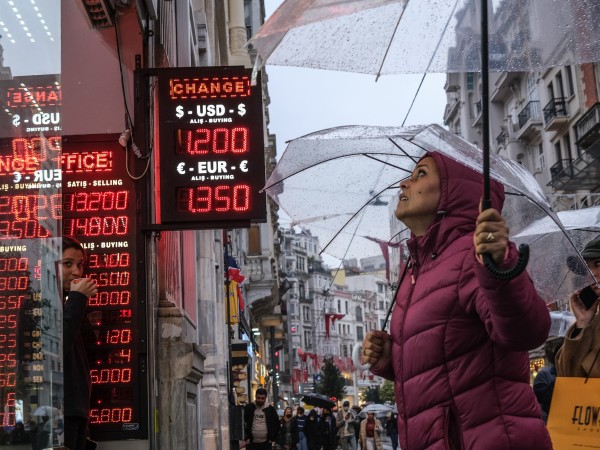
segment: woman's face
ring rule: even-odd
[[[421,160],[415,168],[411,176],[400,183],[401,192],[395,214],[397,218],[410,228],[413,233],[417,236],[423,235],[429,226],[436,217],[441,193],[439,172],[436,163],[432,157],[428,157]]]
[[[75,248],[68,248],[62,252],[62,259],[60,262],[60,273],[64,291],[67,292],[70,290],[71,283],[74,279],[81,278],[83,274],[84,259],[84,255],[82,251]]]

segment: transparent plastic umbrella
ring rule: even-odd
[[[393,407],[382,404],[373,403],[373,404],[366,405],[361,412],[366,413],[371,412],[376,413],[385,412],[383,413],[391,412],[393,411]]]
[[[285,0],[250,41],[264,62],[275,65],[294,66],[373,74],[476,72],[482,70],[479,46],[482,34],[480,16],[483,0]],[[600,34],[597,23],[600,12],[600,0],[563,0],[559,1],[539,0],[488,0],[489,58],[489,70],[500,72],[531,71],[554,66],[600,61]]]
[[[33,416],[47,416],[49,417],[58,415],[59,413],[58,408],[47,405],[41,405],[43,406],[39,406],[33,413]]]
[[[364,73],[383,74],[443,72],[481,72],[483,176],[484,191],[482,205],[485,210],[490,207],[489,177],[490,167],[489,72],[535,71],[554,66],[600,61],[600,37],[596,19],[600,14],[600,0],[565,0],[561,1],[535,0],[524,2],[516,0],[286,0],[251,40],[250,44],[259,52],[255,72],[264,60],[274,64]],[[510,269],[500,271],[487,254],[482,255],[485,265],[495,277],[508,279],[520,273],[527,265],[528,249],[522,246],[518,263]]]
[[[349,126],[319,131],[290,141],[285,151],[266,184],[265,190],[289,216],[295,224],[306,228],[319,239],[322,251],[340,259],[359,258],[381,254],[378,242],[397,244],[402,238],[403,225],[395,219],[393,214],[397,201],[399,182],[410,174],[419,158],[427,151],[438,151],[477,171],[482,172],[482,154],[479,148],[437,125],[401,128],[397,127]],[[560,225],[560,221],[553,212],[541,188],[533,176],[519,163],[492,154],[490,163],[491,177],[505,185],[506,199],[502,213],[510,227],[511,236],[516,236],[538,220],[549,216]],[[569,272],[563,280],[557,278],[536,283],[536,287],[548,302],[552,302],[564,294],[566,288],[579,288],[592,281],[590,273],[582,276]],[[532,264],[539,264],[538,258],[555,263],[561,256],[560,250],[570,245],[566,232],[556,233],[561,245],[554,254],[545,248],[543,253],[537,250],[537,245],[531,249]]]
[[[556,213],[561,224],[557,224],[552,216],[544,217],[534,222],[512,238],[517,243],[524,243],[535,249],[538,256],[529,264],[529,271],[537,286],[554,286],[552,297],[546,300],[561,299],[566,300],[569,294],[575,290],[589,283],[589,274],[585,265],[580,258],[580,253],[588,242],[600,236],[600,206],[596,206],[577,210],[563,211]],[[544,294],[549,295],[547,290],[539,289]],[[565,240],[565,231],[569,239]]]

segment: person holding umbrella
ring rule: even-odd
[[[529,382],[530,376],[528,350],[542,345],[547,338],[551,323],[547,307],[536,291],[526,271],[510,279],[495,278],[481,263],[481,255],[487,253],[500,268],[513,266],[518,257],[516,248],[509,240],[509,230],[499,211],[503,207],[504,189],[500,183],[491,180],[491,208],[481,212],[482,175],[438,152],[430,152],[420,159],[409,178],[400,183],[401,191],[395,214],[412,232],[407,244],[411,255],[400,279],[389,334],[383,331],[370,331],[363,340],[362,361],[371,364],[372,373],[395,381],[395,394],[398,411],[400,447],[409,450],[439,449],[550,450],[552,446],[549,435],[541,418],[541,412]]]
[[[321,445],[323,450],[333,450],[337,447],[338,437],[338,433],[335,416],[332,413],[330,406],[323,406],[320,424]]]
[[[321,433],[320,420],[316,410],[312,409],[308,414],[304,427],[304,433],[306,438],[308,450],[321,450]]]
[[[566,332],[563,345],[556,355],[556,367],[558,376],[573,377],[587,377],[600,378],[600,372],[600,322],[600,316],[598,308],[598,300],[600,296],[600,284],[596,283],[570,295],[569,302],[576,321]],[[581,254],[596,280],[600,280],[600,238],[596,238],[588,243]]]

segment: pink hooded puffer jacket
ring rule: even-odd
[[[394,380],[398,414],[400,445],[403,450],[550,450],[552,446],[530,383],[528,351],[544,343],[550,329],[550,316],[544,301],[538,296],[527,272],[509,281],[495,279],[475,258],[473,236],[482,190],[481,175],[438,153],[431,153],[439,169],[441,180],[441,194],[438,216],[423,236],[411,238],[408,243],[411,255],[411,264],[399,290],[391,322],[392,350],[391,364],[375,374]],[[503,187],[492,181],[492,204],[499,211],[504,201]],[[511,267],[519,256],[513,244],[502,267]]]

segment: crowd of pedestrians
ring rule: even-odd
[[[380,420],[371,410],[361,411],[359,406],[351,406],[349,401],[344,401],[340,409],[327,407],[313,408],[307,413],[303,407],[286,407],[281,418],[274,407],[267,401],[268,392],[261,387],[255,393],[255,401],[247,405],[244,414],[247,440],[241,444],[251,450],[337,450],[383,450],[382,435],[387,435],[393,450],[399,449],[398,416],[395,412]],[[595,300],[589,305],[584,304],[578,290],[570,296],[571,309],[574,313],[576,321],[567,331],[564,339],[549,340],[545,347],[548,365],[539,372],[533,383],[533,390],[540,406],[540,417],[546,422],[550,413],[555,380],[557,376],[600,377],[600,337],[599,288],[594,285]],[[591,272],[600,280],[600,238],[590,242],[583,251],[583,256]]]
[[[393,450],[398,450],[397,414],[393,413],[382,421],[371,412],[362,413],[359,406],[350,406],[350,401],[344,401],[341,409],[325,407],[309,409],[308,414],[302,406],[298,406],[294,412],[293,407],[286,407],[279,418],[275,408],[267,401],[268,395],[266,389],[260,388],[256,392],[255,401],[246,406],[244,412],[244,420],[246,428],[246,439],[240,446],[250,450],[262,450],[266,449],[287,450],[335,450],[340,448],[344,450],[383,450],[382,437],[384,433],[390,437]]]

